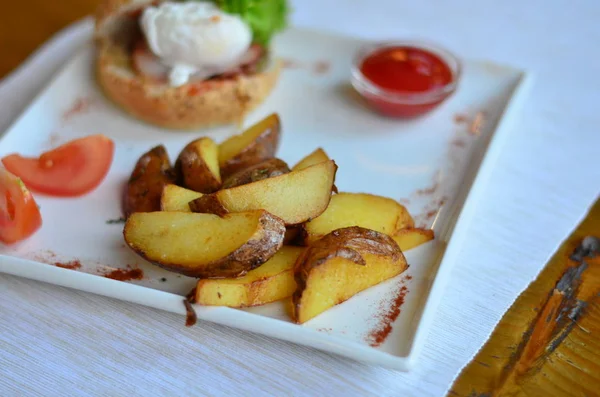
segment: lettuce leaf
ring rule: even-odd
[[[264,46],[268,45],[274,34],[284,29],[287,25],[288,8],[287,4],[287,0],[212,0],[219,8],[228,13],[238,15],[249,25],[253,33],[253,42],[260,44]]]

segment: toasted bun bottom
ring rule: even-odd
[[[116,104],[135,117],[152,124],[171,129],[193,129],[241,122],[246,114],[262,102],[271,92],[277,81],[280,69],[279,64],[272,65],[264,71],[250,75],[240,75],[235,78],[220,80],[212,80],[190,83],[180,87],[172,87],[165,83],[152,81],[140,76],[132,70],[130,56],[123,46],[115,44],[109,40],[98,43],[98,55],[96,61],[96,70],[98,82],[108,97]]]

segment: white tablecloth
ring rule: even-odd
[[[207,323],[189,329],[182,326],[182,317],[140,306],[0,274],[0,396],[25,395],[255,395],[309,395],[442,396],[456,375],[485,341],[493,327],[521,290],[533,279],[555,248],[577,223],[600,190],[600,58],[596,52],[600,37],[600,3],[593,0],[568,2],[536,0],[527,1],[400,1],[296,0],[293,20],[296,25],[309,26],[372,38],[418,37],[436,41],[465,57],[484,58],[529,69],[536,80],[478,208],[469,239],[464,246],[424,350],[414,370],[403,373],[367,365],[292,344]],[[74,49],[89,38],[91,26],[89,19],[61,33],[0,85],[0,127],[5,129]]]

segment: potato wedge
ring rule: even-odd
[[[168,155],[164,146],[160,145],[153,148],[141,156],[137,162],[125,189],[123,208],[126,217],[135,212],[143,212],[158,211],[160,208],[160,201],[163,188],[166,184],[174,183],[175,177]]]
[[[296,225],[318,216],[326,209],[331,198],[331,194],[337,168],[334,161],[330,160],[307,168],[303,170],[291,172],[280,176],[228,189],[221,190],[215,193],[203,196],[190,202],[190,207],[193,212],[208,213],[222,215],[232,212],[238,212],[259,209],[264,209],[284,221],[286,225]]]
[[[266,160],[255,165],[237,172],[226,179],[223,183],[222,188],[224,189],[239,186],[285,174],[290,172],[288,165],[283,161],[274,157],[273,159]]]
[[[160,203],[160,211],[170,211],[191,212],[189,206],[189,202],[202,196],[204,194],[172,184],[168,184],[164,186],[161,196]]]
[[[358,226],[390,235],[394,234],[396,230],[414,226],[414,221],[404,206],[391,199],[380,196],[362,193],[339,193],[332,197],[328,207],[320,216],[306,223],[303,227],[304,242],[308,245],[334,230],[352,226]]]
[[[266,160],[274,157],[279,144],[281,127],[279,116],[276,114],[272,114],[264,119],[248,128],[241,134],[231,137],[219,145],[219,164],[221,169],[221,173],[223,178],[227,177],[243,169]]]
[[[408,266],[402,253],[392,238],[382,233],[358,227],[351,227],[333,231],[307,248],[298,259],[294,268],[295,279],[298,286],[293,296],[293,320],[298,323],[304,323],[332,307],[350,298],[359,292],[397,275],[406,270]]]
[[[193,141],[184,147],[179,156],[175,164],[175,168],[179,181],[187,188],[202,193],[211,193],[218,190],[221,186],[222,182],[220,172],[218,157],[218,146],[213,140],[207,137],[204,137]]]
[[[434,231],[429,229],[422,229],[410,227],[398,231],[392,236],[402,251],[404,252],[423,244],[434,239]]]
[[[207,278],[224,278],[241,276],[261,265],[273,256],[282,245],[285,229],[282,221],[265,211],[259,210],[225,215],[221,218],[210,214],[196,214],[181,212],[157,212],[132,214],[125,223],[124,236],[127,245],[141,256],[160,267],[192,277]]]
[[[322,162],[330,160],[329,156],[326,153],[322,148],[319,148],[314,151],[305,157],[292,168],[293,171],[297,171]]]
[[[296,288],[293,271],[294,263],[304,248],[284,246],[270,259],[258,268],[250,271],[244,276],[236,279],[203,279],[198,281],[196,292],[196,302],[203,305],[210,305],[234,307],[244,307],[260,305],[291,297]]]

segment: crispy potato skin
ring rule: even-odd
[[[130,248],[143,258],[154,264],[167,270],[179,273],[190,277],[203,278],[231,278],[240,277],[263,264],[273,256],[282,246],[285,233],[285,226],[281,220],[263,210],[259,221],[260,227],[252,238],[240,247],[224,257],[209,263],[202,263],[197,266],[184,266],[164,260],[149,257],[143,248],[128,241],[128,229],[135,226],[130,217],[126,223],[123,233],[126,241]]]
[[[216,195],[208,194],[210,195],[205,195],[192,201],[188,203],[191,212],[204,213],[214,214],[223,217],[230,212],[221,203]]]
[[[271,259],[258,268],[249,272],[245,276],[234,279],[202,279],[198,281],[196,291],[196,302],[202,305],[210,305],[236,307],[248,307],[260,305],[291,297],[296,288],[293,276],[293,268],[295,261],[304,248],[298,247],[287,247],[283,246]]]
[[[209,155],[202,152],[201,144],[205,140],[210,140],[214,147],[212,148],[215,152],[210,154],[215,156],[215,162],[217,154],[217,146],[208,138],[201,138],[187,144],[179,155],[175,165],[175,169],[178,181],[187,188],[202,193],[211,193],[221,189],[221,180],[220,175],[213,174],[208,165],[206,160],[202,155]]]
[[[248,168],[242,170],[228,177],[223,183],[222,189],[229,188],[238,186],[285,174],[291,171],[287,164],[282,160],[275,158],[266,160]]]
[[[264,123],[264,129],[260,135],[252,142],[244,148],[236,155],[231,158],[226,160],[220,164],[222,177],[227,178],[233,174],[244,169],[268,159],[274,158],[280,141],[281,125],[280,119],[277,114],[273,114],[266,119],[256,124]],[[256,125],[249,128],[255,127]]]
[[[166,184],[174,183],[175,177],[167,152],[162,144],[153,148],[142,155],[136,164],[125,189],[124,206],[124,212],[126,217],[135,212],[148,212],[160,210],[160,201],[163,188]]]
[[[298,322],[302,294],[306,288],[308,277],[313,270],[334,258],[343,258],[362,266],[367,265],[362,254],[370,254],[388,257],[393,261],[403,260],[404,256],[395,241],[388,235],[364,228],[354,226],[335,230],[310,245],[298,258],[294,266],[294,277],[297,285],[297,289],[292,297],[294,313],[294,321]]]
[[[397,260],[402,254],[397,244],[390,236],[371,230],[355,226],[335,230],[315,242],[309,246],[298,260],[295,267],[295,273],[304,280],[310,271],[315,267],[320,265],[333,257],[340,257],[350,260],[359,265],[366,265],[361,253],[369,253],[382,256],[390,256],[393,260]]]

